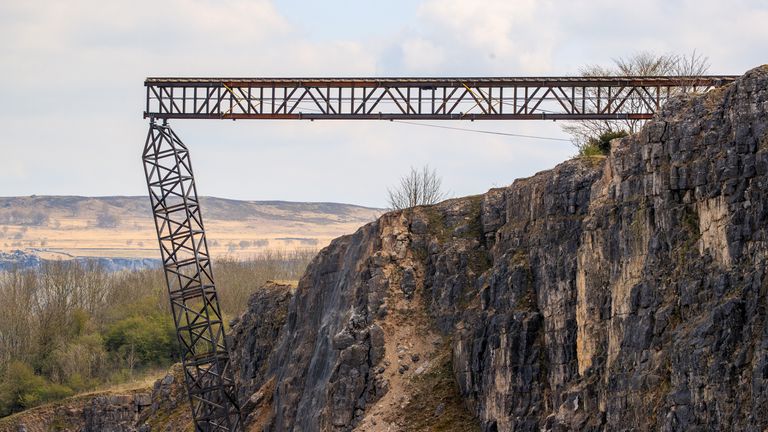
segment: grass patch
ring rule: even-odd
[[[461,397],[453,375],[451,355],[447,344],[440,355],[434,359],[435,365],[431,370],[415,378],[410,382],[413,387],[413,396],[400,415],[400,421],[403,425],[404,430],[415,431],[448,432],[472,432],[481,430],[477,421],[466,408]],[[442,410],[438,409],[442,404]]]
[[[579,156],[587,158],[596,157],[604,157],[605,155],[598,145],[585,145],[579,152]]]
[[[450,239],[450,231],[446,224],[443,214],[435,205],[423,208],[427,219],[427,229],[429,234],[437,239],[441,243],[443,243]]]
[[[519,296],[515,304],[514,310],[518,312],[533,312],[537,310],[537,302],[536,298],[535,293],[532,289],[526,289],[526,291]]]
[[[439,205],[428,206],[420,207],[426,218],[428,233],[442,243],[449,241],[455,234],[458,239],[476,239],[483,241],[483,234],[481,218],[483,196],[481,195],[462,198],[462,203],[468,202],[468,205],[462,206],[462,215],[469,219],[466,230],[457,235],[454,232],[462,226],[464,219],[459,223],[450,224],[446,219]]]
[[[681,233],[683,237],[682,241],[678,247],[674,252],[676,256],[677,269],[681,270],[688,261],[689,255],[697,255],[696,245],[701,236],[699,228],[699,217],[697,212],[689,206],[684,206],[681,218]]]

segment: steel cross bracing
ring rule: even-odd
[[[144,167],[161,253],[185,374],[185,382],[190,398],[196,431],[240,431],[240,414],[224,331],[222,316],[215,288],[204,228],[188,150],[167,124],[159,125],[152,120],[143,153]]]
[[[733,81],[737,76],[702,76],[698,77],[595,77],[583,78],[561,77],[525,78],[298,78],[294,79],[250,78],[149,78],[145,81],[146,93],[145,117],[168,119],[194,118],[201,119],[370,119],[394,120],[401,119],[446,120],[526,120],[649,119],[670,96],[687,91],[704,91]]]
[[[202,217],[188,150],[167,124],[167,119],[345,119],[522,120],[649,119],[670,96],[687,91],[704,91],[734,81],[735,76],[705,76],[698,77],[506,78],[393,78],[294,79],[150,78],[146,79],[146,105],[144,116],[151,119],[143,156],[144,166],[185,373],[185,379],[197,431],[242,431],[242,420],[206,240]]]

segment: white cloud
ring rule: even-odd
[[[430,71],[434,70],[442,64],[445,60],[445,54],[443,48],[436,45],[428,40],[420,38],[406,39],[402,44],[403,58],[403,63],[406,68],[415,72]]]
[[[414,32],[416,36],[442,49],[446,60],[436,67],[448,73],[520,75],[574,74],[579,66],[589,63],[609,64],[613,57],[625,56],[640,51],[688,53],[695,49],[711,57],[713,67],[728,73],[739,72],[762,61],[757,57],[768,38],[768,27],[763,24],[768,18],[768,4],[763,0],[735,0],[726,7],[719,0],[652,0],[630,4],[608,0],[576,1],[532,0],[425,0],[419,9],[421,25]]]
[[[443,43],[462,58],[470,58],[486,69],[490,67],[498,71],[508,70],[512,73],[541,73],[551,67],[551,58],[558,32],[557,27],[546,21],[545,15],[552,12],[553,7],[549,1],[525,0],[514,1],[504,0],[489,0],[480,2],[456,0],[427,0],[420,9],[420,14],[423,20],[433,27],[433,33],[443,36]]]
[[[519,75],[574,74],[583,63],[609,63],[611,58],[642,50],[688,52],[695,48],[712,59],[712,73],[738,73],[765,60],[765,42],[768,38],[768,4],[763,0],[735,0],[726,7],[716,0],[651,0],[630,5],[612,0],[577,1],[531,0],[424,0],[408,14],[382,5],[373,17],[366,7],[343,7],[343,1],[330,0],[314,10],[312,32],[299,26],[282,2],[263,0],[135,0],[128,2],[81,0],[62,2],[35,0],[0,0],[0,93],[5,101],[0,106],[1,195],[56,193],[67,194],[143,194],[145,189],[138,157],[147,127],[140,115],[143,103],[142,79],[157,75],[281,76],[338,75]],[[245,198],[325,199],[383,205],[385,187],[409,166],[429,162],[445,175],[445,183],[458,194],[482,192],[493,183],[502,184],[552,165],[573,153],[569,144],[530,141],[386,123],[362,122],[235,122],[177,122],[173,124],[192,149],[203,193]],[[494,125],[478,122],[468,127],[562,137],[557,124],[505,122]],[[369,36],[360,37],[360,25],[347,27],[338,23],[379,19]],[[321,34],[329,16],[337,25]]]
[[[16,86],[70,85],[88,88],[101,84],[112,85],[116,82],[140,79],[147,75],[234,75],[336,73],[351,70],[358,73],[372,73],[375,67],[375,55],[366,51],[361,43],[353,40],[318,43],[298,37],[298,32],[276,9],[270,1],[232,0],[228,1],[174,0],[168,1],[140,0],[129,2],[108,2],[96,0],[81,0],[73,2],[52,2],[44,8],[35,2],[12,2],[0,7],[0,12],[15,18],[0,28],[0,51],[5,78],[13,78]]]

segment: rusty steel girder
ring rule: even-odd
[[[434,120],[525,120],[650,119],[670,96],[689,91],[703,91],[732,82],[737,76],[702,76],[698,77],[600,77],[578,78],[567,77],[533,78],[252,78],[146,78],[146,94],[145,117],[168,119],[329,119],[406,120],[411,119]]]

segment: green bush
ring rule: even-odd
[[[615,131],[610,131],[602,133],[598,138],[590,138],[579,150],[579,156],[585,157],[607,155],[610,153],[610,144],[611,140],[628,136],[628,134],[625,130]]]
[[[582,147],[579,152],[579,156],[583,157],[587,157],[602,156],[606,155],[598,146],[590,143]]]
[[[8,366],[0,386],[0,417],[30,408],[46,402],[63,398],[72,395],[73,391],[68,387],[50,382],[42,376],[36,375],[31,367],[25,363],[18,361],[11,361]]]
[[[177,349],[177,344],[174,325],[170,316],[157,314],[149,315],[138,315],[127,317],[115,322],[108,327],[104,341],[107,350],[121,357],[131,368],[167,364],[176,359]]]

